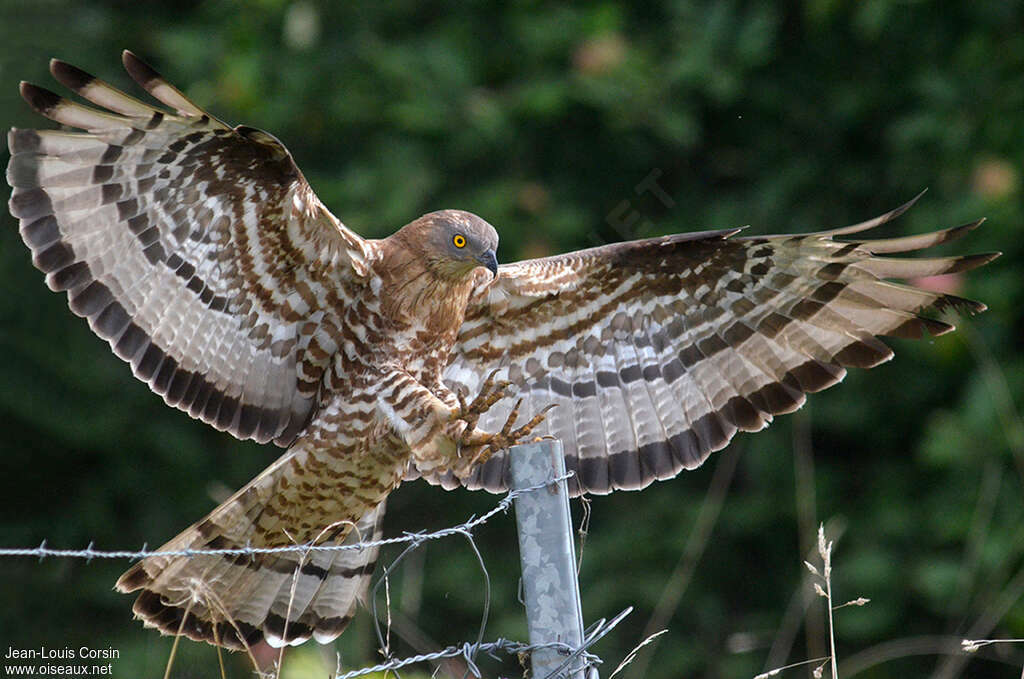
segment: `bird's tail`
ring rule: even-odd
[[[275,503],[290,471],[296,468],[293,453],[289,453],[208,515],[159,549],[160,553],[198,551],[194,554],[156,555],[145,558],[122,575],[115,586],[123,593],[141,591],[132,609],[145,625],[170,635],[180,635],[233,649],[246,649],[264,638],[271,646],[295,645],[312,638],[324,644],[341,634],[354,613],[357,602],[364,598],[375,565],[378,547],[321,550],[289,549],[297,544],[348,546],[379,539],[386,504],[365,505],[358,518],[317,528],[304,524],[288,528]],[[267,553],[259,549],[278,546],[284,550]]]

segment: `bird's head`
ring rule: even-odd
[[[440,210],[422,216],[402,229],[407,243],[421,252],[429,269],[442,278],[463,279],[478,266],[486,267],[494,278],[497,274],[496,250],[498,246],[498,235],[494,228],[486,221],[474,214],[459,210]]]

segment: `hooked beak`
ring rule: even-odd
[[[487,249],[475,260],[481,265],[487,268],[492,274],[492,278],[497,276],[498,266],[495,251],[492,249]]]

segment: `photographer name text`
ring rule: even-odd
[[[71,659],[108,660],[119,659],[120,651],[114,648],[91,648],[83,646],[76,649],[71,647],[53,648],[43,646],[28,649],[9,647],[3,659],[15,659],[46,660],[59,659],[66,660]]]

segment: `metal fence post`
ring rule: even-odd
[[[522,587],[525,600],[530,645],[559,643],[578,649],[583,641],[583,625],[567,487],[564,479],[545,488],[517,496],[514,500],[522,569]],[[514,446],[509,451],[513,489],[529,488],[566,475],[561,441],[545,440],[538,442]],[[531,656],[532,678],[544,679],[565,664],[568,656],[554,647],[534,650]],[[576,679],[586,676],[597,679],[597,672],[585,673],[585,660],[578,656],[555,676]]]

